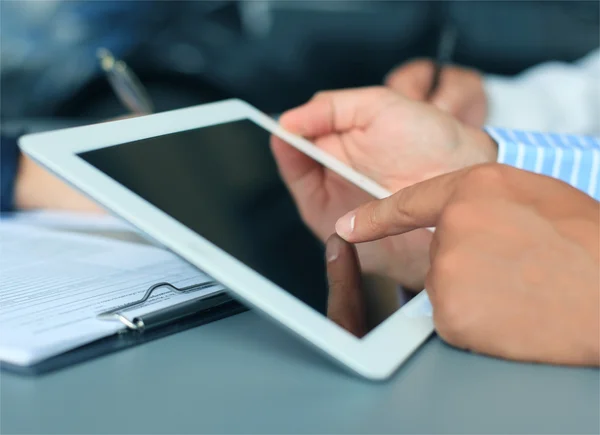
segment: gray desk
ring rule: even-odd
[[[397,433],[600,433],[599,371],[590,369],[575,369],[517,364],[468,354],[452,349],[433,337],[388,383],[372,384],[351,376],[278,328],[253,313],[245,313],[39,378],[23,378],[5,373],[0,377],[0,433]]]

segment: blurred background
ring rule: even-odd
[[[233,96],[245,99],[265,112],[276,113],[306,101],[318,90],[379,84],[393,67],[414,57],[434,56],[442,26],[451,19],[459,30],[454,62],[490,73],[512,75],[545,60],[571,61],[582,57],[599,45],[599,1],[375,1],[369,0],[331,1],[121,1],[1,0],[1,119],[38,117],[95,118],[103,119],[124,114],[124,110],[112,93],[98,65],[96,49],[101,46],[108,48],[130,65],[148,88],[156,107],[160,111]]]

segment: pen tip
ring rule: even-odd
[[[104,70],[108,70],[112,68],[115,64],[115,60],[112,54],[108,49],[101,47],[102,48],[98,48],[96,54],[99,60],[100,60],[101,66]]]

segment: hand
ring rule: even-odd
[[[433,226],[437,227],[430,249],[431,266],[426,279],[426,286],[433,308],[433,318],[439,335],[450,344],[484,354],[523,361],[596,366],[600,364],[600,276],[600,204],[587,195],[560,181],[498,164],[489,164],[466,169],[432,179],[405,189],[386,199],[369,203],[341,218],[336,225],[337,232],[349,242],[365,242]]]
[[[451,66],[443,66],[438,87],[430,97],[429,93],[433,82],[435,67],[432,61],[426,60],[417,60],[401,66],[395,69],[387,76],[385,81],[387,86],[411,99],[418,101],[428,101],[440,109],[456,117],[459,121],[476,128],[482,127],[487,117],[487,99],[484,88],[481,74],[474,70]]]
[[[495,145],[484,132],[464,127],[450,116],[426,104],[411,101],[386,88],[379,87],[354,90],[320,93],[305,105],[284,114],[280,120],[283,127],[292,132],[307,137],[320,148],[393,192],[425,179],[472,164],[495,160]],[[279,139],[273,138],[273,150],[281,173],[293,196],[306,223],[321,240],[325,241],[334,231],[334,223],[342,214],[373,198]],[[428,265],[428,248],[431,234],[426,230],[376,243],[362,245],[359,249],[359,256],[364,271],[389,276],[408,288],[421,290]]]
[[[69,186],[61,180],[48,172],[25,155],[21,155],[18,172],[15,182],[15,207],[20,210],[43,209],[65,210],[72,211],[94,213],[102,213],[103,211],[97,204]]]

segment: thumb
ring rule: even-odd
[[[433,80],[434,66],[432,62],[428,60],[417,60],[401,66],[392,71],[385,79],[385,84],[389,87],[410,99],[418,101],[422,101],[426,100],[429,91]]]
[[[444,86],[443,82],[434,93],[431,99],[431,103],[439,109],[456,117],[464,111],[465,107],[468,103],[470,98],[464,90],[456,86]]]
[[[471,123],[483,122],[483,118],[485,114],[485,96],[481,76],[477,71],[468,69],[450,66],[444,68],[441,74],[439,85],[431,97],[430,101],[435,106],[459,119],[464,122],[472,118],[471,112],[476,111],[475,120],[471,119]]]

